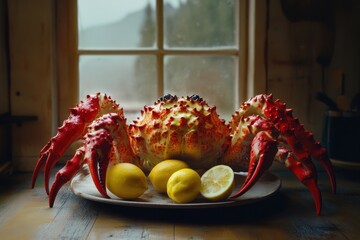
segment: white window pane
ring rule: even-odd
[[[79,49],[113,49],[146,48],[153,48],[155,44],[156,29],[155,24],[156,15],[155,10],[155,0],[141,0],[131,1],[109,0],[78,0],[78,31]]]
[[[106,56],[101,55],[91,56],[84,55],[79,58],[79,77],[80,99],[84,99],[87,94],[93,94],[100,92],[108,94],[120,104],[124,108],[129,120],[135,119],[134,113],[137,117],[144,105],[148,105],[152,103],[156,100],[157,96],[156,63],[156,56],[127,56],[116,56],[112,55]]]
[[[165,93],[169,93],[180,96],[189,96],[193,94],[198,94],[211,105],[217,106],[217,111],[221,116],[223,118],[229,120],[234,111],[235,106],[234,105],[236,70],[236,58],[229,56],[167,56],[165,59],[164,89]]]
[[[236,24],[236,16],[235,12],[237,8],[236,0],[165,0],[164,3],[165,29],[164,27],[165,35],[165,46],[169,48],[236,48],[237,43]]]

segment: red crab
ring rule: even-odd
[[[184,160],[194,169],[207,169],[218,164],[227,164],[235,170],[247,170],[248,174],[240,190],[231,197],[235,198],[246,192],[261,176],[271,165],[274,159],[283,164],[294,173],[301,182],[308,187],[314,198],[317,215],[321,210],[321,194],[317,185],[317,173],[311,158],[318,160],[324,167],[330,177],[333,193],[336,189],[335,176],[326,151],[319,143],[314,140],[313,134],[306,130],[292,114],[292,110],[286,108],[285,103],[272,99],[272,95],[258,95],[243,103],[228,124],[217,115],[216,107],[210,106],[201,98],[197,95],[182,97],[173,96],[169,94],[156,101],[153,106],[145,106],[141,112],[141,116],[131,124],[127,125],[123,113],[123,109],[113,100],[108,96],[99,93],[93,96],[87,96],[86,100],[70,110],[70,116],[58,130],[57,135],[53,137],[41,151],[31,180],[33,188],[39,171],[44,166],[44,178],[46,191],[49,195],[49,204],[52,208],[56,196],[60,188],[73,177],[85,162],[88,164],[92,178],[98,191],[104,196],[108,197],[105,186],[106,170],[109,165],[121,162],[130,162],[136,164],[145,171],[150,171],[158,162],[172,158]],[[82,138],[85,144],[77,150],[73,158],[67,161],[66,165],[57,172],[54,182],[49,193],[49,180],[51,171],[55,164],[73,142]]]

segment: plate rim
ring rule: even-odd
[[[87,179],[92,179],[88,177],[89,171],[87,167],[83,167],[79,172],[78,171],[72,179],[69,187],[72,192],[76,195],[82,198],[93,201],[113,205],[126,206],[130,207],[162,209],[193,209],[208,208],[231,207],[245,205],[255,203],[266,199],[272,196],[278,192],[281,187],[282,183],[280,178],[273,174],[269,172],[265,172],[258,182],[255,184],[263,184],[261,180],[269,178],[274,179],[271,181],[264,181],[267,182],[272,182],[274,185],[272,189],[265,194],[259,197],[255,198],[247,198],[243,199],[241,195],[239,198],[233,199],[228,199],[224,201],[213,201],[207,200],[207,202],[176,203],[164,203],[150,202],[135,200],[125,200],[117,198],[106,198],[100,195],[96,196],[82,191],[79,191],[76,187],[78,182],[83,185]],[[91,187],[95,188],[95,184]],[[248,192],[252,192],[251,188]],[[153,188],[152,191],[156,191]]]

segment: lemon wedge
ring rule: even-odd
[[[204,173],[201,177],[201,185],[200,192],[202,196],[209,200],[214,201],[224,200],[228,198],[231,194],[233,190],[235,185],[234,174],[233,170],[228,166],[224,165],[218,165],[211,168]]]

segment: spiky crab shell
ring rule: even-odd
[[[129,129],[134,153],[139,157],[144,169],[150,170],[158,163],[166,159],[174,158],[184,160],[193,168],[208,168],[218,163],[223,155],[230,142],[230,131],[224,120],[220,119],[215,108],[210,106],[198,96],[184,97],[179,98],[175,96],[168,95],[155,102],[153,106],[145,106],[141,116],[131,124]]]
[[[286,104],[281,102],[277,99],[278,100],[273,100],[272,94],[267,95],[265,94],[260,94],[250,99],[242,104],[239,110],[234,113],[229,123],[230,129],[233,134],[242,118],[245,118],[254,115],[262,116],[270,120],[276,125],[280,119],[283,121],[287,119],[287,116],[291,116],[292,110],[286,108]]]

